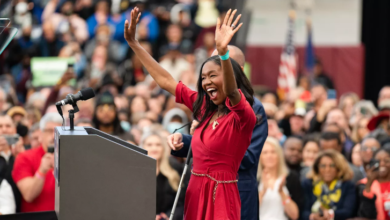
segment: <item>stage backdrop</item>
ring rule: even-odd
[[[313,41],[316,56],[322,60],[325,70],[335,83],[338,95],[347,92],[356,92],[359,96],[363,97],[364,75],[364,49],[361,43],[361,17],[362,0],[314,0],[311,14],[313,30]],[[251,17],[247,35],[246,50],[246,57],[251,65],[251,80],[254,85],[264,85],[274,90],[277,86],[277,79],[279,72],[280,57],[282,48],[286,41],[288,12],[290,7],[290,0],[247,0],[245,9],[251,12]],[[304,47],[307,40],[306,17],[303,7],[297,10],[295,30],[295,44],[297,47],[299,67],[298,72],[303,72],[304,66]],[[306,0],[297,0],[298,3],[309,2]]]

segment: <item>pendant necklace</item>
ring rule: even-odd
[[[217,119],[215,119],[212,126],[213,130],[215,130],[216,126],[219,125],[219,124],[217,120],[219,117],[219,110],[217,113]]]

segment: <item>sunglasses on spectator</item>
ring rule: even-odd
[[[328,164],[330,165],[324,164],[320,164],[319,167],[320,169],[324,169],[328,167],[331,168],[335,168],[336,167],[335,164]]]
[[[363,146],[361,147],[361,151],[366,151],[371,150],[369,151],[374,152],[378,150],[380,148],[375,147],[371,147]]]

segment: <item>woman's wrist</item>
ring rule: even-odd
[[[139,42],[137,41],[139,40],[133,39],[135,40],[131,40],[127,41],[129,46],[132,47],[137,46]]]
[[[218,55],[221,56],[225,55],[228,51],[228,48],[227,47],[223,47],[219,48],[217,46]]]

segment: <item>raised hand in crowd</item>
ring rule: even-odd
[[[182,138],[183,137],[181,133],[174,133],[176,134],[169,135],[167,139],[168,139],[167,141],[169,146],[173,151],[177,151],[182,149],[184,145]]]
[[[75,73],[68,68],[68,70],[64,73],[60,79],[56,84],[54,87],[55,90],[58,91],[64,86],[66,86],[69,80],[76,78],[76,77]]]
[[[325,100],[319,110],[317,114],[317,121],[319,122],[323,122],[325,120],[326,116],[330,110],[337,107],[337,100],[333,99],[328,99],[330,100]]]
[[[370,168],[366,170],[367,182],[365,186],[365,191],[369,193],[371,192],[371,187],[374,181],[378,179],[379,175],[378,168],[376,167],[370,167]]]
[[[54,168],[54,155],[51,153],[47,153],[42,157],[39,169],[39,172],[43,173],[41,174],[46,174],[50,169]]]

